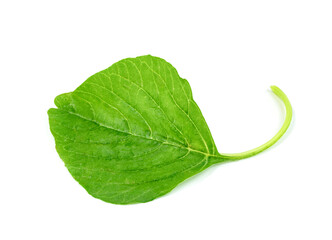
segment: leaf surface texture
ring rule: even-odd
[[[48,112],[51,131],[55,139],[57,151],[71,174],[91,195],[104,201],[119,204],[130,204],[150,201],[170,191],[182,181],[196,174],[210,166],[213,158],[220,158],[210,132],[200,110],[193,99],[191,90],[187,81],[179,76],[175,68],[163,59],[148,55],[140,57],[121,60],[110,67],[88,78],[85,82],[72,92],[59,95],[55,100],[56,108],[51,108]]]

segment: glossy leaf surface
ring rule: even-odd
[[[51,130],[55,138],[57,150],[73,177],[92,195],[108,202],[123,204],[149,201],[168,192],[185,179],[201,171],[209,166],[209,157],[218,154],[212,137],[201,113],[193,99],[190,87],[187,81],[180,78],[176,70],[168,63],[162,59],[150,56],[144,56],[132,59],[125,59],[92,76],[73,92],[58,96],[55,101],[58,109],[49,109],[49,115]]]

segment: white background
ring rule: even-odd
[[[332,2],[318,0],[238,1],[142,1],[7,1],[0,2],[0,102],[1,106],[0,131],[1,144],[0,159],[0,239],[226,239],[265,239],[332,239],[332,127],[332,97],[331,92],[332,70]],[[270,85],[278,85],[288,96],[294,108],[294,118],[290,129],[280,142],[266,152],[246,160],[213,167],[185,182],[169,194],[149,203],[125,206],[108,204],[92,197],[71,177],[55,150],[53,138],[49,130],[47,111],[53,104],[54,97],[61,93],[72,91],[91,75],[126,57],[134,57],[149,54],[164,58],[176,67],[181,77],[188,79],[195,99],[201,109],[221,153],[241,152],[262,144],[275,134],[282,124],[285,113],[282,102],[268,90]]]

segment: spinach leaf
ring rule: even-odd
[[[291,106],[286,96],[279,88],[272,86],[272,91],[284,101],[287,112],[284,124],[278,133],[271,140],[259,147],[244,153],[234,154],[219,154],[211,134],[199,108],[193,99],[191,89],[188,83],[185,79],[180,78],[175,68],[163,59],[148,55],[135,58],[130,58],[119,61],[108,68],[90,77],[73,92],[62,94],[55,98],[56,109],[52,108],[48,110],[50,129],[55,139],[57,152],[74,178],[93,196],[107,202],[118,204],[127,204],[147,202],[167,193],[184,180],[202,171],[215,163],[232,161],[252,156],[264,150],[274,144],[286,131],[291,121],[292,113]]]

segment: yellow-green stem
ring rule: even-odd
[[[285,106],[286,110],[286,114],[284,122],[281,128],[274,137],[262,145],[258,147],[251,150],[239,153],[231,154],[226,154],[224,153],[220,154],[220,158],[224,159],[224,161],[233,161],[242,159],[250,157],[255,155],[267,149],[276,143],[284,134],[287,130],[291,122],[292,118],[292,108],[288,98],[284,92],[276,86],[271,86],[271,90],[282,100]]]

